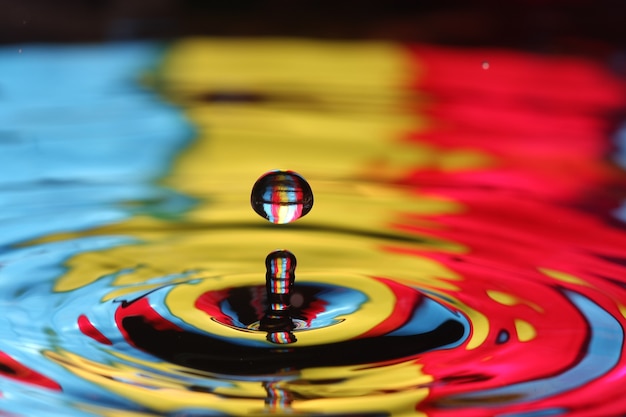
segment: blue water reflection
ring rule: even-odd
[[[155,44],[137,43],[133,44],[92,45],[68,47],[30,46],[17,56],[14,48],[7,47],[0,50],[0,169],[0,205],[4,208],[0,214],[0,243],[5,245],[56,232],[78,230],[121,220],[138,211],[140,201],[161,202],[160,209],[174,213],[187,209],[193,201],[153,183],[167,171],[175,154],[193,138],[194,130],[178,109],[156,99],[153,93],[141,87],[137,77],[149,69],[160,56],[161,48]]]

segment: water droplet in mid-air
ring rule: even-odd
[[[490,67],[490,63],[487,61],[483,61],[482,64],[482,69],[484,70],[488,70]]]
[[[275,224],[283,224],[292,222],[306,215],[311,209],[313,205],[313,194],[311,188],[305,179],[301,176],[293,171],[281,170],[274,170],[266,173],[257,180],[253,187],[251,197],[251,204],[255,212]]]

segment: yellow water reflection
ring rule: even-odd
[[[197,139],[179,156],[171,173],[161,183],[197,199],[198,204],[177,221],[152,218],[145,215],[77,235],[129,235],[141,242],[77,255],[66,261],[67,273],[56,282],[55,291],[70,291],[115,273],[114,288],[102,301],[161,285],[147,283],[151,278],[192,271],[175,283],[203,277],[202,283],[175,288],[167,297],[167,306],[185,322],[226,337],[235,330],[211,322],[189,302],[200,292],[219,289],[231,285],[251,285],[263,285],[263,260],[269,251],[284,247],[296,254],[303,281],[337,283],[360,288],[369,298],[360,313],[383,321],[394,308],[393,294],[371,277],[386,277],[436,293],[455,290],[459,276],[437,261],[411,252],[422,249],[459,253],[467,251],[460,244],[425,235],[421,236],[393,227],[400,222],[419,224],[428,215],[463,212],[463,207],[456,202],[393,184],[413,169],[465,170],[491,163],[489,158],[477,151],[442,151],[431,146],[403,141],[405,133],[422,129],[429,122],[409,108],[427,99],[405,90],[409,69],[407,58],[398,47],[383,43],[331,43],[285,40],[223,40],[191,39],[172,44],[157,72],[146,77],[146,82],[182,108],[197,129]],[[416,363],[402,363],[371,370],[342,367],[304,369],[295,381],[285,380],[283,388],[300,396],[289,405],[294,412],[388,412],[392,415],[420,415],[414,408],[429,393],[426,384],[432,380]],[[205,407],[235,414],[263,414],[258,401],[266,396],[261,382],[233,382],[233,388],[211,394],[191,392],[171,381],[149,382],[128,368],[100,366],[67,352],[48,354],[80,377],[162,413],[185,407]],[[261,173],[277,168],[296,170],[308,180],[315,195],[315,206],[308,216],[289,226],[269,226],[249,208],[250,188]],[[362,325],[298,334],[299,344],[329,343],[365,333],[371,326],[368,320]],[[475,322],[486,324],[474,334],[469,347],[481,344],[489,327],[479,313],[466,308]],[[264,339],[263,333],[247,332],[240,337]],[[317,379],[344,382],[308,384]],[[66,239],[73,235],[58,235],[50,239]],[[150,366],[171,370],[169,364]],[[520,331],[528,334],[528,328],[520,324]]]

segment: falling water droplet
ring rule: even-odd
[[[483,61],[482,64],[482,69],[484,70],[488,70],[490,67],[490,63],[487,61]]]
[[[292,222],[306,215],[311,209],[313,205],[313,194],[311,188],[305,179],[301,176],[293,171],[281,170],[274,170],[266,173],[257,180],[253,187],[251,197],[251,204],[255,212],[275,224],[283,224]]]

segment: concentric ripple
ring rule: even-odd
[[[626,411],[620,383],[625,369],[624,342],[626,322],[626,237],[624,223],[623,129],[617,133],[617,146],[611,145],[609,117],[626,104],[626,87],[601,67],[583,59],[539,57],[506,51],[473,51],[393,44],[191,39],[165,47],[148,43],[81,47],[30,47],[17,57],[9,48],[0,51],[0,121],[0,262],[0,414],[26,416],[376,415],[453,417],[622,416]],[[270,225],[250,211],[250,189],[260,174],[278,165],[304,172],[315,194],[315,210],[305,213],[301,182],[280,183],[267,201],[278,206]],[[42,75],[43,61],[60,75],[56,84]]]
[[[297,293],[302,299],[302,305],[293,309],[292,316],[303,324],[292,331],[298,340],[290,347],[277,346],[266,339],[266,331],[250,330],[250,326],[262,318],[265,308],[264,286],[259,286],[255,275],[195,280],[161,288],[135,298],[111,301],[109,317],[115,317],[115,327],[109,328],[86,315],[78,325],[83,333],[106,345],[129,344],[174,364],[214,373],[238,375],[250,375],[276,373],[283,369],[300,370],[305,368],[344,365],[363,365],[387,360],[408,359],[424,351],[459,344],[467,334],[466,320],[435,301],[421,296],[418,291],[380,279],[369,279],[363,276],[338,276],[321,272],[302,280]],[[374,313],[390,309],[387,318]],[[338,277],[345,283],[340,286],[332,284]]]

